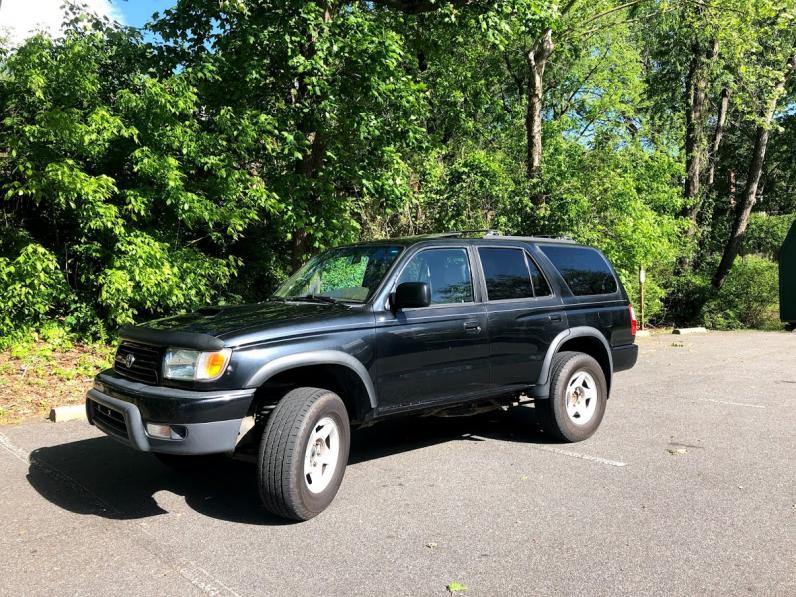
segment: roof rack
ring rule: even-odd
[[[473,237],[478,238],[486,238],[527,241],[555,241],[567,243],[577,243],[577,240],[571,237],[563,235],[530,235],[526,236],[522,235],[505,235],[494,229],[475,229],[471,230],[463,230],[437,233],[425,234],[409,238],[428,239],[457,238]]]
[[[569,241],[576,242],[576,239],[566,235],[555,235],[539,234],[537,235],[533,235],[534,238],[539,238],[557,240],[564,240]]]
[[[442,238],[451,237],[456,238],[481,234],[485,236],[500,236],[500,232],[493,229],[473,229],[471,230],[463,230],[440,233],[429,235],[438,238]]]

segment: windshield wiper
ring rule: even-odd
[[[295,297],[290,297],[286,300],[294,301],[298,301],[315,302],[331,304],[339,304],[343,302],[337,299],[328,296],[320,295],[315,295],[311,294],[307,295]]]

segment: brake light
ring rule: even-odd
[[[634,338],[636,336],[638,324],[633,306],[630,303],[629,309],[631,328],[631,334]]]

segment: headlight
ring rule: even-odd
[[[226,368],[231,355],[231,349],[227,348],[219,351],[205,352],[183,349],[172,348],[167,350],[163,367],[164,377],[169,379],[182,380],[212,381],[220,377]]]

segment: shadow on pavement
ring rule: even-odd
[[[136,452],[105,436],[33,450],[27,480],[41,495],[54,504],[72,512],[115,519],[139,519],[168,513],[157,504],[155,494],[164,490],[184,497],[186,502],[196,512],[217,519],[248,524],[281,525],[291,523],[271,515],[262,508],[257,491],[255,466],[223,457],[210,457],[201,470],[177,472],[160,463],[152,455]],[[385,422],[353,432],[349,466],[450,441],[484,441],[488,439],[534,443],[550,443],[538,429],[532,408],[519,408],[508,411],[459,418],[411,417]]]

